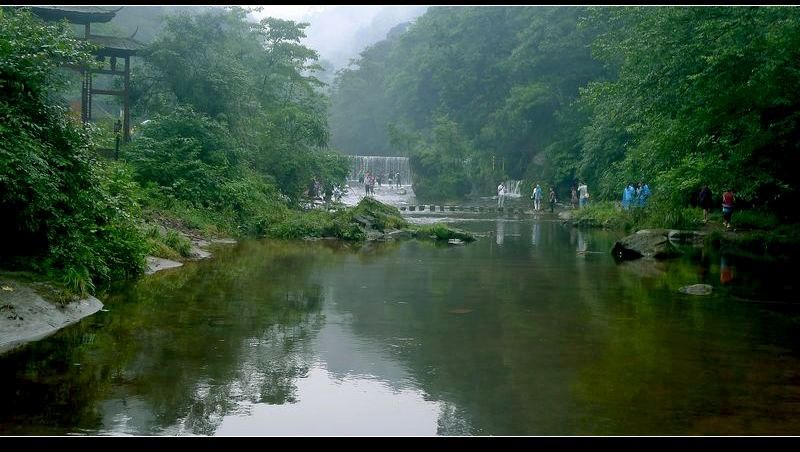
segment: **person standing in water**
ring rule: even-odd
[[[539,184],[537,184],[535,188],[533,193],[534,199],[534,208],[537,212],[541,210],[542,190]]]
[[[550,187],[549,192],[549,200],[550,212],[552,213],[554,212],[554,208],[557,200],[556,198],[556,194],[553,188],[554,187]]]
[[[498,185],[497,189],[498,195],[498,208],[503,207],[504,205],[505,196],[506,190],[505,186],[503,182],[502,182]]]

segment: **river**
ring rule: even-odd
[[[762,265],[701,250],[665,264],[615,263],[609,251],[619,233],[571,228],[550,215],[513,217],[443,213],[453,225],[481,234],[479,241],[460,246],[417,241],[355,245],[328,241],[248,241],[216,248],[213,258],[116,286],[102,296],[106,309],[39,342],[0,358],[0,435],[767,435],[800,434],[800,304],[795,304],[795,267]],[[715,289],[709,296],[683,295],[677,289],[695,283],[710,283]],[[418,223],[431,214],[412,217]]]

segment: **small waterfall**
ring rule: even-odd
[[[521,198],[521,192],[520,192],[522,180],[508,180],[505,184],[507,189],[506,192],[506,196],[512,198]]]
[[[357,181],[360,175],[368,171],[375,175],[382,175],[382,184],[388,185],[391,178],[392,184],[396,185],[395,176],[396,173],[400,172],[400,181],[402,186],[408,186],[412,185],[412,176],[408,157],[382,156],[365,156],[349,155],[351,163],[349,178],[350,181]]]

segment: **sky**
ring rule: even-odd
[[[347,65],[349,59],[354,58],[366,47],[385,38],[387,32],[397,24],[410,21],[423,14],[428,7],[423,5],[241,5],[246,8],[261,6],[263,10],[252,15],[258,20],[269,16],[311,24],[306,30],[307,36],[303,43],[319,52],[322,59],[329,60],[337,69]]]

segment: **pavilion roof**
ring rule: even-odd
[[[89,35],[89,41],[93,44],[100,46],[101,50],[97,53],[101,55],[118,56],[127,56],[136,54],[140,50],[144,48],[144,44],[131,38],[96,35]]]
[[[99,23],[103,23],[111,21],[122,7],[114,10],[104,8],[97,6],[65,6],[43,5],[31,6],[33,12],[46,20],[57,20],[66,19],[70,22],[76,24]]]

